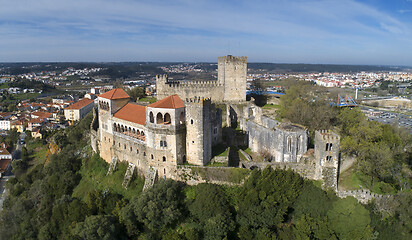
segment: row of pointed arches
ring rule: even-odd
[[[113,126],[114,131],[117,132],[124,134],[128,136],[136,138],[140,140],[145,141],[145,134],[143,130],[140,131],[140,130],[130,127],[128,127],[118,123],[114,123]]]

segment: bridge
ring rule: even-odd
[[[344,107],[354,107],[358,106],[357,104],[351,96],[346,95],[345,97],[340,97],[342,96],[338,95],[338,99],[337,103],[335,102],[331,102],[330,104],[331,106]]]
[[[251,91],[253,90],[249,90],[245,92],[247,93],[245,94],[249,95],[253,94],[254,95],[272,95],[280,97],[281,96],[286,94],[284,93],[283,93],[272,91],[265,91],[257,90]]]

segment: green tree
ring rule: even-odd
[[[146,96],[146,95],[143,88],[141,87],[134,87],[134,88],[127,90],[128,95],[132,98],[133,101],[135,101]]]
[[[372,227],[371,229],[370,225],[371,219],[368,210],[360,204],[359,204],[355,198],[351,197],[340,199],[334,202],[333,207],[328,213],[327,215],[330,220],[330,224],[331,228],[337,235],[339,239],[371,239],[373,235]]]
[[[75,227],[72,231],[72,234],[79,239],[98,240],[105,239],[109,240],[116,239],[120,239],[124,238],[121,233],[116,220],[113,216],[107,215],[99,215],[93,216],[93,215],[86,218],[84,222],[77,223]]]

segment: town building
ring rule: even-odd
[[[94,105],[94,101],[88,98],[84,98],[69,106],[64,109],[64,115],[67,121],[78,121],[82,119],[93,109]]]

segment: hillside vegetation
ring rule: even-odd
[[[205,183],[194,186],[188,186],[181,182],[159,180],[151,189],[141,192],[143,180],[136,176],[127,190],[121,187],[126,166],[121,164],[113,174],[106,176],[108,164],[95,154],[91,153],[88,144],[88,131],[91,119],[91,114],[77,125],[56,133],[53,137],[61,152],[52,155],[47,164],[36,160],[37,156],[29,151],[31,157],[24,160],[30,167],[30,172],[23,169],[13,169],[21,172],[8,182],[8,190],[9,194],[0,217],[0,236],[4,239],[186,239],[354,239],[410,239],[412,227],[411,211],[412,197],[410,191],[400,193],[390,202],[391,210],[381,214],[373,203],[367,206],[361,205],[353,198],[340,199],[332,192],[325,192],[310,181],[305,180],[292,171],[276,170],[269,168],[260,171],[254,170],[242,186],[223,186]],[[33,145],[34,150],[40,145]]]

